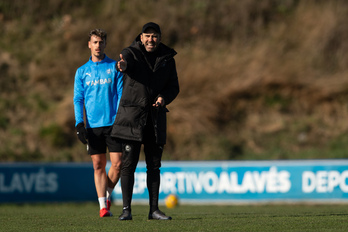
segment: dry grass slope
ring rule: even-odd
[[[129,45],[139,32],[142,25],[148,21],[157,21],[162,27],[165,42],[178,51],[176,58],[181,87],[180,95],[169,107],[169,138],[163,158],[178,160],[236,159],[347,158],[348,102],[348,44],[348,4],[345,0],[329,1],[300,1],[294,0],[278,1],[274,0],[222,1],[205,0],[199,1],[152,1],[142,4],[135,0],[72,1],[54,0],[50,1],[8,1],[0,3],[0,23],[2,30],[0,40],[0,161],[89,161],[85,148],[75,139],[73,107],[73,80],[76,69],[88,59],[87,36],[90,29],[100,26],[109,32],[107,54],[116,59],[122,48]]]

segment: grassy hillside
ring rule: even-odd
[[[348,43],[348,2],[343,0],[331,1],[266,0],[226,1],[203,0],[199,1],[169,0],[144,2],[136,0],[105,0],[101,1],[79,0],[69,1],[59,0],[41,1],[4,1],[0,2],[0,112],[0,161],[90,161],[85,148],[75,137],[73,106],[73,82],[76,69],[88,60],[87,33],[94,28],[104,28],[108,33],[107,56],[117,59],[122,48],[128,46],[140,31],[143,24],[149,21],[158,22],[162,27],[163,41],[178,52],[176,59],[181,91],[177,99],[169,107],[168,141],[163,158],[177,160],[237,159],[348,158],[347,144],[348,118]]]

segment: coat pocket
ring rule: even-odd
[[[121,123],[125,126],[128,126],[136,128],[141,128],[145,125],[146,121],[146,114],[143,106],[141,106],[133,104],[125,104],[121,105],[122,110],[120,112],[121,119]]]

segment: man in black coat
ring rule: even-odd
[[[158,209],[158,202],[160,183],[160,175],[161,159],[164,145],[166,142],[166,115],[168,111],[166,107],[169,104],[175,99],[179,92],[179,85],[174,57],[177,53],[172,49],[161,43],[161,32],[160,27],[155,23],[151,22],[144,25],[142,31],[131,45],[123,50],[120,55],[120,59],[117,64],[117,69],[124,73],[124,82],[123,91],[119,106],[111,135],[118,138],[123,139],[123,153],[121,173],[121,185],[123,200],[123,211],[118,220],[132,220],[131,207],[132,196],[134,181],[134,174],[139,158],[141,146],[143,143],[147,170],[147,186],[149,193],[149,197],[150,211],[148,217],[149,219],[170,220],[171,218]]]

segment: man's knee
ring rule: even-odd
[[[112,162],[110,168],[115,170],[116,171],[120,172],[121,170],[121,164],[122,166],[121,161],[118,162]]]
[[[147,170],[147,174],[151,176],[159,175],[160,173],[160,169],[158,168],[149,168],[148,166]]]
[[[100,171],[105,170],[106,164],[106,157],[105,159],[104,154],[99,155],[99,154],[95,155],[92,155],[92,157],[93,167],[95,171]]]
[[[110,152],[110,156],[111,166],[110,168],[117,170],[120,170],[122,162],[122,152]]]

